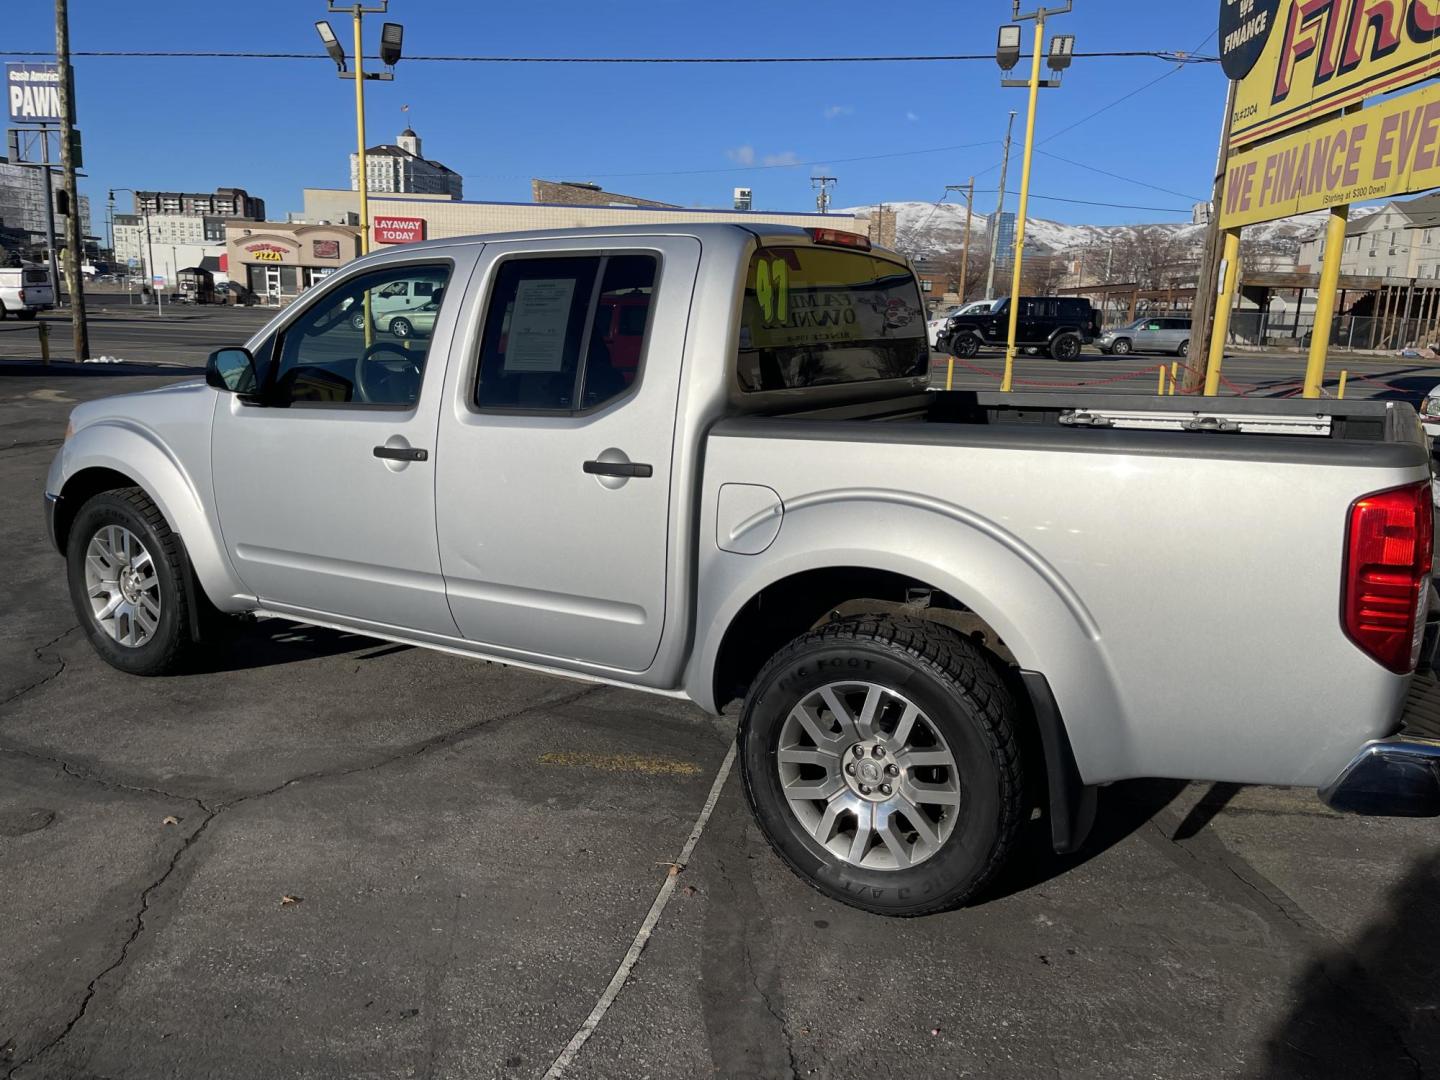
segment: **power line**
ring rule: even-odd
[[[641,172],[610,173],[571,169],[559,170],[568,174],[607,179],[642,177],[696,175],[799,168],[822,165],[826,167],[833,165],[950,152],[994,145],[995,139],[974,143],[842,158],[830,157],[812,160],[706,169],[672,170]]]
[[[570,57],[548,56],[427,55],[405,56],[405,62],[439,62],[493,64],[715,65],[839,63],[994,62],[994,52],[974,54],[744,57]],[[304,53],[217,51],[91,50],[71,52],[71,56],[100,58],[223,59],[331,60],[326,54]],[[1118,50],[1074,53],[1075,58],[1098,59],[1156,59],[1179,65],[1219,63],[1219,57],[1171,50]],[[0,56],[49,57],[55,54],[50,50],[2,50]],[[366,59],[381,60],[377,55]]]
[[[1082,163],[1037,148],[1035,152],[1058,161],[1095,173],[1153,190],[1198,202],[1202,200],[1192,195],[1145,182],[1126,175],[1116,173]]]

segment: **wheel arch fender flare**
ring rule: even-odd
[[[107,418],[85,426],[65,445],[59,494],[62,499],[84,483],[76,483],[88,472],[101,469],[128,478],[152,500],[173,532],[180,536],[187,559],[199,583],[211,602],[225,609],[236,608],[232,598],[246,594],[221,541],[218,525],[190,472],[169,447],[146,426],[122,418]]]
[[[785,500],[783,525],[774,543],[759,557],[708,551],[702,559],[697,593],[695,643],[685,677],[686,693],[708,710],[717,711],[714,677],[726,635],[749,603],[765,590],[809,571],[854,567],[887,572],[919,581],[954,598],[993,627],[1024,671],[1042,672],[1053,692],[1082,777],[1123,773],[1127,752],[1126,721],[1116,680],[1095,618],[1056,567],[1014,533],[972,511],[932,497],[898,491],[852,489],[821,492]]]

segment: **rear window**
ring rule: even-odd
[[[25,284],[32,285],[47,284],[49,280],[48,270],[42,267],[29,267],[24,270],[23,277]]]
[[[739,336],[738,377],[742,391],[752,392],[860,383],[879,380],[922,377],[928,372],[929,354],[925,309],[913,275],[905,266],[867,253],[821,247],[774,247],[757,250],[748,269]]]

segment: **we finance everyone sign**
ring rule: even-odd
[[[1440,85],[1433,85],[1229,157],[1222,203],[1221,227],[1232,228],[1365,200],[1387,198],[1440,186]]]
[[[27,124],[60,124],[62,116],[60,97],[60,72],[57,64],[6,63],[5,68],[5,92],[10,123]]]
[[[1238,82],[1229,140],[1232,151],[1279,136],[1353,106],[1374,95],[1394,92],[1440,73],[1440,0],[1220,0],[1220,45],[1225,73]]]

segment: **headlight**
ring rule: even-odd
[[[1440,398],[1426,397],[1423,402],[1420,410],[1422,416],[1440,416]]]

